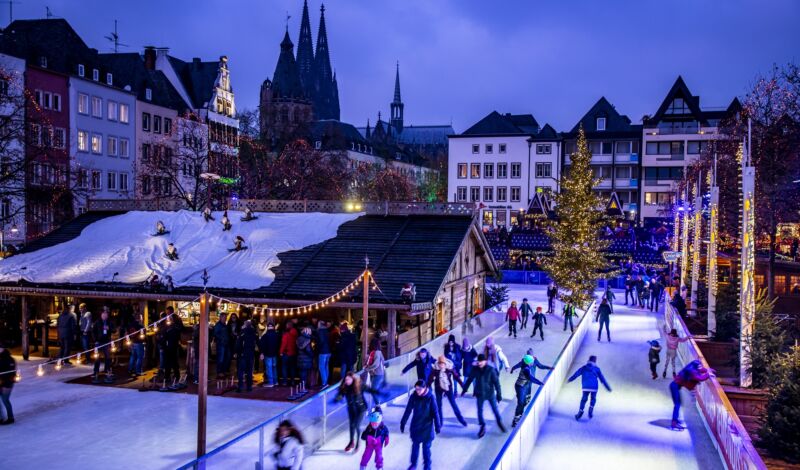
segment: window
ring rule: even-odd
[[[161,133],[161,117],[154,114],[153,119],[153,132],[157,133]]]
[[[684,152],[684,141],[673,141],[671,142],[667,141],[665,142],[648,142],[646,145],[646,152],[650,155],[666,155],[683,156]]]
[[[537,178],[548,178],[552,177],[552,163],[536,163],[535,174]]]
[[[98,118],[102,118],[102,99],[99,97],[92,96],[92,114],[93,116]]]
[[[77,147],[78,151],[87,152],[89,148],[88,143],[88,132],[79,130],[77,140]]]
[[[707,141],[687,141],[687,154],[691,154],[695,155],[704,153],[707,150],[709,142]]]
[[[119,156],[123,158],[129,158],[129,140],[126,138],[120,138],[119,141]]]
[[[521,188],[519,187],[511,187],[511,191],[510,202],[520,202],[521,192]]]
[[[610,179],[612,175],[611,166],[598,166],[593,168],[594,176],[597,178]]]
[[[118,141],[117,137],[109,136],[107,139],[107,152],[109,156],[117,156],[118,150]]]
[[[615,168],[615,177],[618,179],[630,179],[631,177],[631,168],[626,166],[619,166]]]
[[[669,180],[673,181],[682,179],[683,174],[683,167],[647,167],[645,170],[645,180],[652,182],[663,180]]]
[[[674,201],[674,194],[670,192],[645,192],[645,205],[657,205],[662,206],[670,204]]]
[[[61,111],[62,107],[61,102],[61,95],[59,94],[54,93],[52,96],[52,107],[51,109],[55,111]]]
[[[483,190],[483,201],[488,202],[492,202],[493,200],[494,192],[494,188],[492,187],[484,187]]]
[[[102,189],[101,172],[98,170],[93,170],[92,173],[91,188],[94,190],[98,190]]]
[[[551,154],[552,152],[552,144],[537,144],[536,147],[536,154]]]
[[[106,76],[106,81],[107,85],[113,85],[113,77],[112,73],[107,73]]]
[[[41,126],[38,124],[30,124],[30,131],[28,139],[31,145],[37,146],[41,144]]]
[[[150,193],[151,189],[150,188],[150,176],[148,175],[144,175],[142,176],[141,185],[141,189],[142,193],[146,195]]]
[[[471,166],[470,177],[473,178],[480,178],[481,174],[480,175],[481,172],[480,163],[472,163]]]
[[[48,63],[47,58],[46,56],[41,56],[39,62],[40,66],[43,68],[47,68]]]
[[[78,73],[79,77],[84,77],[85,75],[85,68],[83,64],[78,64]]]
[[[507,178],[507,172],[508,164],[506,163],[498,163],[497,166],[497,178]]]
[[[521,163],[516,162],[518,163],[511,163],[511,178],[521,178]]]
[[[150,130],[151,115],[148,113],[142,113],[142,130],[145,131],[149,132]]]
[[[88,115],[89,111],[89,96],[80,92],[78,95],[78,113]]]
[[[66,140],[66,130],[63,128],[54,128],[53,139],[53,147],[61,149],[65,148]]]
[[[507,188],[505,187],[497,187],[497,202],[505,202],[507,199]]]
[[[619,141],[621,142],[616,142],[616,153],[619,154],[630,154],[631,152],[631,142],[629,141]]]
[[[476,202],[480,200],[480,187],[471,187],[470,190],[470,201],[472,202]]]
[[[457,178],[467,178],[467,164],[465,163],[459,163],[457,166]]]
[[[478,154],[479,152],[479,148],[480,148],[479,144],[473,144],[472,147],[472,153],[474,154]]]
[[[150,158],[151,154],[151,145],[146,143],[145,143],[143,144],[142,145],[142,161],[144,162],[148,162]]]
[[[611,155],[612,153],[612,142],[602,142],[601,150],[601,154],[604,155]]]
[[[484,166],[484,178],[493,178],[494,176],[494,164],[490,163],[485,163]]]
[[[493,226],[493,211],[491,210],[484,210],[483,213],[483,225],[486,226]]]
[[[97,69],[93,69],[92,79],[95,81],[99,81],[99,70]]]
[[[679,98],[674,99],[665,112],[665,114],[687,114],[690,112],[687,104],[683,98]]]
[[[152,100],[152,91],[150,88],[146,88],[145,92],[146,98],[148,101]]]
[[[99,154],[103,153],[102,152],[102,136],[98,134],[92,134],[91,141],[91,147],[92,153]]]
[[[459,186],[458,188],[457,186],[456,196],[456,200],[459,202],[466,202],[467,200],[467,187],[463,186]]]
[[[499,144],[499,153],[501,154],[505,154],[506,152],[507,145],[503,143],[504,144]]]
[[[164,134],[171,134],[172,120],[169,118],[164,118]]]
[[[485,144],[485,153],[488,154],[492,154],[493,152],[493,144]]]
[[[107,116],[108,120],[113,121],[117,121],[118,117],[118,105],[115,101],[108,100],[107,103]]]
[[[119,176],[119,190],[122,191],[128,191],[128,174],[126,173],[120,173]]]
[[[118,173],[109,171],[107,174],[107,190],[112,191],[116,190],[117,188],[117,174]]]
[[[7,96],[9,91],[9,83],[8,79],[4,78],[0,78],[0,95],[5,96]]]
[[[606,118],[604,117],[600,117],[596,118],[596,130],[598,131],[602,131],[606,130]]]
[[[129,123],[129,105],[120,103],[119,106],[119,121],[123,123]]]

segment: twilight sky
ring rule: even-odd
[[[664,0],[660,1],[584,0],[555,1],[415,0],[389,1],[362,0],[330,0],[326,5],[326,19],[332,63],[338,74],[342,120],[363,126],[368,117],[374,123],[378,110],[388,116],[388,103],[392,100],[395,61],[399,60],[406,124],[444,124],[452,122],[459,133],[491,111],[533,114],[541,124],[549,122],[558,130],[568,130],[603,95],[634,122],[654,112],[678,74],[682,74],[693,93],[701,96],[701,106],[725,106],[773,63],[800,61],[800,2],[793,0]],[[47,5],[55,16],[66,18],[90,46],[108,53],[111,44],[103,37],[113,30],[113,20],[118,18],[123,51],[140,51],[146,45],[170,47],[172,54],[183,59],[229,57],[237,108],[256,108],[260,83],[274,71],[288,11],[290,36],[296,45],[303,0],[23,0],[14,6],[14,18],[44,18]],[[316,42],[320,0],[310,0],[311,24]],[[0,24],[8,23],[7,3],[0,5]]]

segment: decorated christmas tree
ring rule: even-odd
[[[601,231],[608,223],[602,201],[593,189],[600,181],[594,177],[590,164],[591,154],[588,147],[582,126],[579,132],[576,150],[570,155],[571,164],[560,182],[561,192],[555,196],[556,204],[556,220],[550,224],[548,235],[553,249],[553,256],[544,261],[544,268],[562,292],[561,298],[566,303],[585,308],[592,298],[599,278],[607,276],[612,267],[603,253],[609,243],[601,238]]]

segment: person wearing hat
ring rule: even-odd
[[[482,438],[485,434],[485,423],[483,415],[483,404],[488,401],[496,420],[498,427],[502,432],[506,432],[506,428],[503,424],[501,415],[498,408],[498,402],[502,400],[502,393],[497,369],[493,367],[487,367],[488,363],[485,354],[479,354],[477,358],[477,365],[472,368],[470,376],[464,386],[462,397],[473,381],[475,382],[474,395],[477,400],[477,412],[480,429],[478,434],[478,438]]]
[[[596,397],[600,381],[610,393],[611,389],[603,375],[600,369],[596,364],[597,356],[591,355],[587,363],[576,371],[568,380],[570,383],[580,376],[582,384],[582,396],[579,411],[575,416],[575,420],[580,420],[583,414],[587,399],[591,397],[588,415],[590,419],[593,417],[593,410],[596,403]]]
[[[522,360],[512,367],[511,372],[512,373],[519,368],[520,372],[515,383],[515,389],[517,400],[517,405],[515,411],[515,415],[512,423],[512,427],[516,427],[523,414],[525,408],[530,401],[532,384],[542,385],[544,384],[535,377],[535,371],[537,367],[544,370],[552,369],[552,367],[541,364],[529,348],[528,353],[522,359]]]
[[[543,340],[544,338],[543,331],[543,327],[547,322],[546,316],[543,312],[541,306],[537,306],[536,311],[533,316],[534,326],[531,336],[532,339],[538,330],[540,334],[540,339]]]
[[[369,424],[361,435],[361,439],[366,441],[366,446],[361,458],[360,465],[360,470],[366,470],[373,453],[375,456],[375,465],[378,470],[383,469],[383,448],[389,445],[389,431],[387,427],[383,422],[382,409],[377,405],[368,415]]]
[[[409,418],[411,416],[410,435],[412,442],[412,447],[410,461],[410,468],[416,468],[421,446],[422,448],[424,470],[430,470],[432,465],[431,452],[431,446],[436,434],[441,431],[441,422],[436,403],[424,380],[418,380],[415,384],[414,390],[407,403],[400,425],[400,430],[403,434]]]
[[[671,425],[673,430],[680,431],[684,430],[685,428],[679,419],[681,404],[680,388],[685,388],[692,392],[699,383],[705,381],[714,376],[714,370],[709,368],[705,368],[700,360],[693,360],[676,375],[670,385],[670,391],[674,406]]]
[[[533,313],[532,307],[530,305],[527,298],[523,298],[522,303],[519,310],[521,317],[521,321],[520,330],[526,329],[529,316]]]
[[[443,415],[442,398],[445,394],[457,419],[462,425],[466,427],[467,423],[463,417],[457,404],[455,399],[456,395],[456,391],[455,387],[457,383],[464,386],[460,376],[453,366],[453,363],[443,355],[438,357],[437,363],[434,366],[427,383],[428,387],[432,387],[435,393],[436,401],[440,419],[443,423]]]
[[[5,409],[5,419],[0,421],[0,425],[9,425],[15,423],[12,407],[10,400],[10,396],[14,385],[15,379],[16,364],[9,350],[4,343],[0,343],[0,401]]]
[[[657,367],[660,361],[660,354],[661,348],[659,343],[656,339],[651,341],[649,341],[650,347],[648,354],[648,359],[652,375],[652,379],[655,380],[658,378]]]
[[[517,322],[520,316],[519,310],[517,309],[517,305],[516,301],[512,301],[510,306],[507,311],[505,319],[508,321],[508,326],[509,332],[508,336],[510,337],[513,335],[516,339],[517,335]]]

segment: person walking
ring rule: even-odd
[[[343,322],[340,326],[340,334],[338,350],[341,364],[341,376],[344,378],[348,371],[354,370],[354,367],[357,360],[357,345],[358,339],[349,328],[347,322]]]
[[[260,357],[264,364],[264,379],[262,385],[264,387],[275,387],[277,384],[277,364],[280,348],[281,339],[280,335],[277,331],[273,322],[269,320],[266,330],[259,340],[259,344]]]
[[[298,429],[288,420],[282,420],[276,429],[274,438],[274,442],[278,449],[273,454],[277,470],[302,470],[302,466],[304,458],[304,438]]]
[[[360,470],[366,470],[373,453],[375,456],[375,465],[377,470],[383,469],[383,448],[389,445],[389,431],[387,427],[383,422],[383,417],[381,408],[377,405],[368,415],[369,424],[361,434],[361,439],[365,441],[365,449],[360,462]]]
[[[529,303],[527,298],[523,298],[522,303],[519,309],[521,317],[521,324],[520,329],[522,330],[526,329],[529,317],[533,312],[533,310]]]
[[[140,314],[136,314],[127,329],[127,334],[131,341],[130,350],[130,356],[128,366],[128,374],[135,378],[143,374],[142,365],[144,357],[144,343],[145,339],[141,334],[144,330]]]
[[[636,304],[636,299],[634,295],[634,282],[635,282],[632,278],[630,274],[627,274],[625,281],[625,301],[624,305],[628,305],[629,297],[633,306]]]
[[[255,359],[255,351],[258,341],[258,339],[255,328],[252,324],[251,320],[246,320],[237,339],[236,350],[238,360],[237,367],[237,392],[241,393],[245,384],[247,393],[252,391],[253,381],[253,371]]]
[[[228,334],[227,321],[227,313],[220,313],[218,320],[214,326],[213,333],[213,337],[216,347],[216,356],[217,376],[224,376],[228,374],[229,368],[226,361],[230,340],[230,335]]]
[[[657,367],[660,361],[660,356],[661,348],[659,343],[656,339],[649,342],[650,346],[648,353],[648,361],[650,366],[650,370],[652,375],[652,379],[655,380],[658,378]]]
[[[607,283],[604,295],[604,298],[608,300],[608,304],[611,311],[613,314],[613,302],[616,298],[615,294],[611,288],[610,284]]]
[[[509,362],[499,345],[495,344],[494,338],[490,336],[486,339],[483,353],[489,365],[497,370],[499,375],[500,371],[504,370],[508,371],[510,366]]]
[[[379,391],[383,389],[385,382],[385,360],[381,348],[380,338],[375,337],[370,342],[369,349],[369,353],[366,364],[364,368],[370,376],[370,386],[374,389]],[[374,401],[378,399],[378,396],[373,396]]]
[[[599,326],[597,338],[597,342],[601,341],[601,335],[604,324],[606,329],[607,341],[610,342],[610,333],[609,329],[610,321],[611,309],[608,303],[607,299],[603,298],[600,305],[597,310],[595,321],[599,321]]]
[[[436,434],[440,433],[442,425],[436,403],[424,380],[418,380],[415,384],[415,389],[408,400],[400,425],[401,434],[405,432],[406,425],[411,417],[410,429],[409,429],[412,446],[409,469],[416,469],[421,446],[423,458],[423,470],[432,470],[431,446]]]
[[[513,333],[514,338],[518,337],[517,336],[517,322],[520,316],[516,301],[512,301],[511,304],[506,313],[505,319],[508,323],[509,334],[507,336],[511,337]]]
[[[548,286],[547,291],[548,305],[548,309],[546,313],[551,314],[555,313],[555,300],[558,294],[558,289],[552,281]]]
[[[570,304],[565,304],[563,310],[564,322],[564,326],[563,331],[567,331],[567,327],[569,324],[570,331],[574,333],[574,328],[573,319],[578,316],[574,305]]]
[[[650,297],[649,307],[650,311],[658,311],[658,304],[664,289],[664,287],[659,278],[653,278],[651,282]]]
[[[428,388],[432,388],[435,394],[438,412],[440,421],[443,422],[443,411],[442,400],[443,396],[447,396],[448,401],[459,423],[466,427],[467,423],[462,414],[456,402],[456,383],[460,384],[463,389],[464,384],[460,375],[454,368],[452,362],[443,355],[438,358],[427,383]]]
[[[534,326],[531,336],[531,338],[535,337],[536,332],[539,331],[541,340],[544,340],[543,326],[547,323],[546,315],[542,311],[541,305],[536,307],[536,312],[533,316]]]
[[[99,383],[99,372],[102,356],[103,360],[104,366],[103,372],[106,374],[105,383],[113,383],[113,372],[111,364],[110,349],[110,344],[114,328],[109,316],[108,308],[104,308],[99,319],[93,324],[92,334],[95,350],[95,357],[92,383]]]
[[[676,373],[676,369],[677,349],[680,343],[688,341],[691,337],[690,335],[682,338],[678,336],[677,329],[673,328],[667,333],[667,327],[665,323],[663,330],[666,335],[666,342],[667,348],[665,362],[665,366],[662,377],[666,378],[668,367],[672,364],[672,376],[675,377]]]
[[[359,446],[360,426],[367,409],[362,383],[360,377],[352,371],[348,371],[340,385],[334,401],[338,402],[343,399],[346,401],[349,424],[350,438],[349,442],[343,452],[349,452],[354,449],[357,451]]]
[[[512,422],[512,427],[516,427],[523,414],[525,408],[530,401],[532,384],[542,385],[544,384],[535,377],[535,368],[548,369],[552,369],[552,367],[541,364],[532,354],[527,354],[515,365],[511,369],[512,374],[517,369],[521,369],[515,384],[515,389],[517,400],[515,415]]]
[[[309,376],[313,368],[314,353],[312,345],[312,332],[310,327],[304,327],[301,332],[296,341],[297,351],[297,365],[300,381],[304,388],[311,383]]]
[[[486,425],[483,414],[485,401],[489,403],[496,420],[499,429],[504,433],[506,432],[498,407],[498,402],[502,401],[502,394],[497,369],[488,365],[487,357],[483,354],[479,354],[477,358],[477,364],[471,371],[470,375],[465,384],[462,396],[464,395],[473,381],[475,382],[474,395],[477,400],[477,412],[480,429],[479,428],[478,438],[482,438],[485,434],[486,430]]]
[[[568,380],[570,383],[580,376],[582,384],[582,399],[581,397],[579,412],[574,416],[577,421],[582,417],[587,400],[590,396],[591,400],[589,405],[588,414],[590,420],[593,416],[593,411],[596,404],[596,397],[600,382],[611,393],[611,389],[602,373],[601,369],[596,364],[597,356],[591,355],[587,363],[576,371]]]
[[[472,345],[467,337],[464,337],[462,341],[461,350],[461,377],[469,377],[471,370],[473,366],[476,361],[478,353]]]
[[[714,376],[714,369],[706,369],[702,364],[700,360],[693,360],[676,375],[670,385],[670,391],[673,403],[673,410],[671,426],[673,430],[681,431],[686,428],[679,419],[681,404],[680,388],[685,388],[690,391],[694,390],[698,383],[705,381]]]
[[[81,345],[83,351],[89,350],[91,346],[91,339],[93,320],[91,312],[89,312],[85,303],[79,304],[80,320]]]
[[[0,425],[9,425],[15,422],[13,411],[10,399],[11,392],[14,386],[16,374],[16,364],[9,350],[4,343],[0,343],[0,402],[5,410],[5,418],[0,420]]]
[[[421,348],[417,353],[414,360],[407,364],[402,370],[403,375],[413,368],[416,370],[417,379],[427,382],[435,363],[434,359],[430,355],[426,348]]]
[[[77,321],[72,305],[64,305],[62,312],[58,316],[56,325],[57,327],[58,340],[60,348],[58,358],[65,359],[63,363],[68,365],[72,363],[67,358],[70,354],[72,347],[73,337],[74,339],[78,328]]]
[[[316,333],[316,338],[318,358],[318,367],[321,379],[321,387],[323,388],[327,387],[330,373],[330,368],[331,346],[329,332],[326,321],[319,321]]]
[[[285,330],[282,336],[279,352],[281,359],[281,368],[282,372],[281,377],[282,385],[293,386],[295,382],[296,372],[297,344],[297,340],[298,334],[292,321],[287,321]]]

